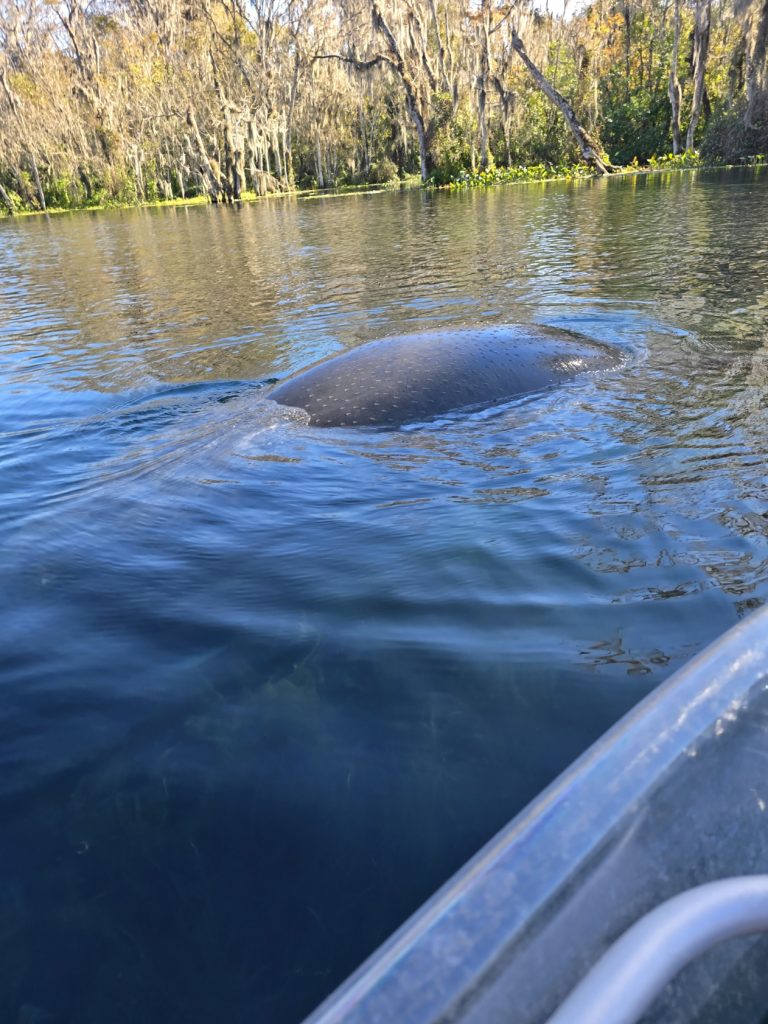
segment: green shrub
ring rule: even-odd
[[[698,151],[686,151],[676,155],[671,153],[658,156],[651,156],[648,160],[647,165],[652,170],[693,168],[702,166],[704,162]]]
[[[718,110],[708,124],[701,146],[702,157],[710,162],[721,162],[732,164],[743,162],[755,162],[755,156],[768,152],[768,95],[764,95],[756,105],[752,115],[752,127],[747,127],[745,121],[746,103],[744,99],[727,109]]]
[[[386,157],[382,157],[380,160],[372,162],[367,177],[368,182],[374,184],[384,184],[398,179],[399,175],[397,166],[394,161]]]
[[[636,159],[642,163],[648,161],[653,155],[667,150],[670,144],[670,108],[666,91],[653,92],[644,88],[638,89],[626,99],[622,94],[620,101],[621,91],[617,88],[606,97],[601,132],[602,141],[616,164],[626,166]]]
[[[432,177],[436,183],[446,184],[471,163],[474,137],[474,121],[471,112],[465,107],[460,107],[454,115],[452,100],[449,94],[441,93],[434,98],[432,117],[429,133],[429,148],[432,164]]]
[[[71,179],[63,175],[59,175],[48,180],[44,186],[44,190],[48,206],[57,209],[68,209],[81,204],[80,189]]]
[[[461,171],[445,183],[433,176],[426,184],[433,186],[446,186],[452,189],[492,186],[505,183],[563,178],[571,179],[591,176],[592,171],[583,164],[563,164],[555,165],[544,163],[539,163],[526,166],[498,167],[492,166],[484,170],[472,171],[465,169]]]

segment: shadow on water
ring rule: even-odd
[[[0,270],[0,421],[2,620],[0,731],[0,1019],[20,1023],[297,1021],[473,852],[624,711],[768,592],[768,504],[764,472],[768,257],[762,231],[768,198],[764,176],[703,175],[537,186],[458,196],[384,195],[258,205],[238,213],[194,208],[4,226]],[[524,401],[391,431],[315,430],[265,398],[265,385],[321,357],[382,335],[478,323],[537,322],[573,329],[626,350],[623,365]],[[667,230],[673,220],[690,242],[683,261]],[[186,253],[204,251],[205,266],[191,265]]]

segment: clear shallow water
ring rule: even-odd
[[[457,867],[623,712],[711,639],[768,596],[768,488],[765,471],[768,314],[768,177],[747,171],[513,187],[463,195],[409,193],[263,203],[237,210],[203,208],[87,214],[0,224],[0,687],[0,1020],[28,1022],[297,1022]],[[383,335],[480,323],[534,321],[573,328],[626,350],[622,367],[495,411],[395,431],[311,430],[265,399],[262,384],[323,356]]]

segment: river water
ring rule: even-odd
[[[590,182],[533,184],[458,194],[412,192],[267,201],[237,209],[200,208],[89,213],[0,223],[0,1019],[16,1024],[296,1023],[470,855],[616,719],[710,640],[768,597],[768,412],[768,175],[744,172],[657,175]],[[507,322],[561,325],[622,348],[622,366],[497,409],[389,431],[311,429],[264,398],[267,383],[330,353],[395,333]]]

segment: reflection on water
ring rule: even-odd
[[[758,172],[698,173],[601,182],[540,184],[464,194],[361,195],[333,201],[281,200],[231,210],[202,208],[104,213],[2,224],[0,235],[0,503],[3,634],[0,715],[0,1020],[89,1024],[120,1022],[297,1021],[471,853],[626,709],[768,593],[768,496],[765,478],[768,311],[768,178]],[[396,431],[315,431],[264,397],[269,380],[377,336],[468,324],[534,321],[567,327],[624,348],[624,365],[527,401]]]

